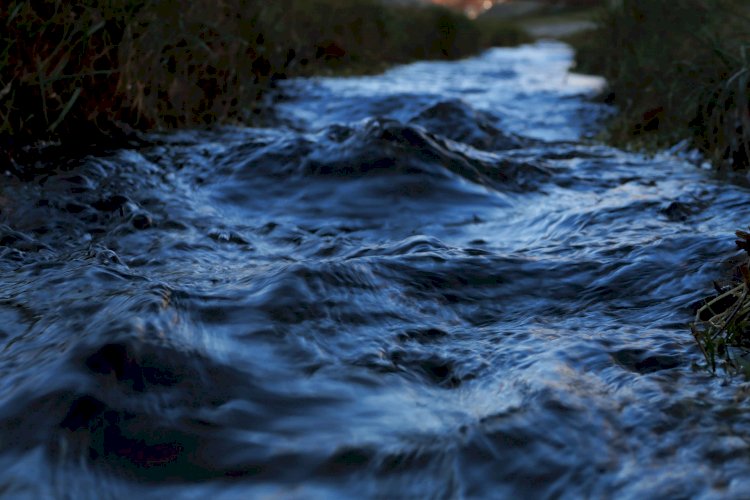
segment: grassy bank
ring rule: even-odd
[[[688,139],[717,165],[729,164],[736,168],[750,168],[750,116],[748,112],[750,93],[750,12],[747,2],[738,0],[620,0],[610,2],[598,19],[598,28],[594,31],[576,36],[571,41],[577,49],[578,70],[603,75],[608,79],[610,97],[621,111],[610,127],[610,140],[616,144],[650,149],[672,145],[681,140]]]
[[[129,0],[91,0],[73,3],[56,0],[15,0],[0,3],[0,146],[9,156],[28,145],[43,140],[60,141],[74,148],[79,143],[118,141],[132,131],[202,126],[218,123],[247,122],[256,109],[258,95],[278,78],[333,72],[376,72],[388,65],[422,59],[455,59],[476,53],[485,45],[520,41],[518,31],[508,27],[479,26],[461,14],[438,7],[387,6],[376,0]]]

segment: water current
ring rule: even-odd
[[[747,497],[750,493],[750,389],[743,379],[709,374],[688,328],[692,307],[736,259],[731,233],[750,222],[749,189],[667,152],[648,158],[589,141],[606,109],[590,99],[603,82],[569,72],[572,54],[565,44],[542,42],[455,62],[425,62],[396,68],[378,76],[292,80],[284,83],[273,126],[153,135],[149,144],[44,165],[28,178],[3,175],[0,186],[0,495],[10,498],[414,498]]]

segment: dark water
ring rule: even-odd
[[[155,137],[153,146],[60,163],[54,171],[23,182],[4,176],[0,190],[0,491],[7,498],[294,498],[747,497],[750,492],[750,389],[743,380],[709,376],[688,329],[692,303],[704,295],[734,255],[730,232],[750,221],[749,191],[669,154],[646,158],[582,141],[605,110],[584,100],[601,82],[567,74],[571,54],[563,45],[541,44],[451,63],[420,63],[371,78],[290,81],[279,109],[284,125],[263,129],[236,129]]]

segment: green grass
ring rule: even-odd
[[[26,146],[44,141],[57,141],[76,149],[81,144],[118,142],[133,132],[251,121],[258,110],[258,96],[278,79],[293,76],[332,73],[342,74],[379,72],[389,65],[424,59],[455,59],[475,54],[487,45],[513,43],[526,39],[510,26],[480,25],[458,13],[439,7],[386,6],[377,0],[86,0],[77,3],[54,0],[11,0],[0,4],[0,147],[10,159]]]
[[[730,0],[620,0],[601,12],[596,31],[576,35],[570,40],[577,50],[578,71],[600,74],[607,78],[611,95],[620,112],[609,128],[609,140],[616,144],[652,149],[668,146],[687,138],[717,165],[731,165],[735,168],[748,168],[750,164],[750,116],[748,110],[750,90],[750,18],[746,1]]]

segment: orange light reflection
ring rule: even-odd
[[[503,3],[508,0],[432,0],[433,3],[456,9],[462,10],[467,13],[470,17],[475,17],[484,11],[490,9],[494,4]]]

